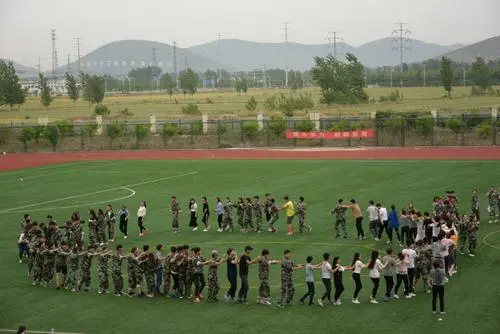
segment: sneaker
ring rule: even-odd
[[[381,239],[377,238],[374,238],[375,241],[379,241]]]
[[[394,300],[395,299],[399,299],[399,297],[396,293],[395,295],[393,295]]]
[[[445,314],[447,313],[443,311],[441,312],[439,313],[441,314]]]
[[[388,245],[391,243],[389,240],[385,243]]]
[[[320,307],[324,307],[324,305],[321,299],[318,299],[317,302]]]
[[[191,230],[194,232],[198,230],[198,227],[195,227]]]
[[[410,295],[406,295],[405,298],[407,299],[411,299],[412,298],[411,293]]]
[[[434,314],[437,314],[437,312],[435,311],[431,312]]]
[[[475,255],[471,253],[468,255],[471,257],[475,257]]]
[[[114,242],[114,239],[110,239],[109,242]]]
[[[287,236],[292,236],[293,234],[293,232],[289,232],[288,231]]]
[[[273,232],[273,230],[270,226],[268,229],[268,232]]]
[[[139,233],[139,236],[142,237],[143,237],[143,233]]]
[[[20,263],[24,262],[20,259],[19,262]]]
[[[338,306],[342,305],[341,300],[340,299],[336,301],[335,300],[334,305]]]
[[[104,291],[98,290],[98,294],[102,294],[103,292]]]
[[[360,303],[358,299],[354,299],[353,298],[352,303],[356,304],[360,304]]]
[[[117,297],[123,296],[119,293],[115,293],[114,295]]]
[[[374,304],[378,304],[377,300],[372,298],[370,301],[370,303]]]
[[[73,292],[74,292],[78,291],[74,288],[70,290]]]
[[[231,301],[230,300],[230,298],[227,294],[226,292],[224,295],[224,300],[227,302]]]
[[[101,242],[100,245],[101,247],[105,244]]]
[[[272,305],[272,303],[267,299],[263,302],[267,305]]]
[[[127,239],[127,236],[125,234],[124,239]]]
[[[208,229],[206,228],[202,231],[204,232],[208,232]]]
[[[194,301],[194,303],[200,303],[200,299],[199,298],[195,298]]]
[[[146,296],[149,298],[153,298],[155,296],[152,294],[147,294]]]

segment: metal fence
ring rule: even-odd
[[[0,126],[0,152],[63,151],[123,149],[198,149],[244,147],[312,147],[316,146],[339,147],[379,146],[383,147],[400,146],[484,146],[497,145],[500,128],[500,123],[487,114],[471,117],[429,117],[324,118],[314,121],[307,119],[288,119],[282,120],[264,119],[259,122],[254,119],[209,120],[204,123],[200,120],[157,121],[152,124],[146,121],[105,121],[98,127],[95,122],[51,123],[46,126],[29,124],[11,124]],[[346,131],[372,129],[375,135],[371,138],[307,139],[287,139],[285,135],[287,130],[300,131]]]

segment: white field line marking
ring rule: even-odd
[[[41,331],[27,330],[27,333],[46,334],[84,334],[82,333],[75,333],[67,332],[51,331]],[[17,333],[17,330],[9,329],[0,329],[0,332]]]
[[[26,176],[21,175],[24,181],[43,177],[48,176],[63,174],[74,173],[72,172],[83,170],[90,169],[98,166],[85,166],[74,168],[63,170],[61,170],[39,174],[32,175],[29,171],[26,171]],[[114,162],[102,163],[99,167],[106,167],[116,165],[124,162],[122,161],[116,161]],[[14,182],[19,182],[19,178],[15,177],[17,178],[12,179],[8,179],[0,181],[0,184],[6,184]],[[85,171],[88,172],[93,172],[91,171]],[[71,167],[70,165],[66,167]]]
[[[197,171],[192,172],[171,176],[146,181],[142,181],[137,183],[125,185],[120,186],[101,190],[93,192],[65,197],[43,202],[35,203],[18,207],[1,210],[0,214],[8,213],[9,212],[27,208],[58,202],[66,200],[78,198],[91,195],[99,194],[116,190],[123,188],[130,188],[153,183],[169,180],[186,176],[194,175],[198,173]]]
[[[133,197],[136,193],[134,190],[126,187],[122,187],[117,190],[124,189],[130,192],[128,195],[121,197],[109,200],[104,200],[96,202],[90,203],[78,204],[70,205],[66,206],[54,207],[39,209],[31,209],[28,211],[33,212],[48,211],[64,209],[76,207],[86,207],[103,203],[110,203],[115,202]],[[25,211],[23,210],[21,211],[11,211],[7,212],[10,214],[17,213],[22,213]],[[83,197],[86,195],[82,195],[79,197]]]

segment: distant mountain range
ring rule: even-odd
[[[14,67],[18,76],[22,79],[27,78],[31,78],[36,77],[38,74],[38,70],[32,67],[28,67],[15,62],[13,62]],[[11,60],[5,59],[0,59],[8,62]]]
[[[471,63],[475,60],[477,56],[483,57],[486,61],[500,59],[500,36],[495,37],[491,38],[454,50],[443,55],[454,61],[459,62]]]
[[[197,72],[203,72],[207,70],[224,69],[231,72],[238,71],[248,71],[277,68],[286,68],[304,71],[312,68],[314,56],[324,56],[335,52],[330,44],[267,43],[254,42],[232,39],[225,39],[187,48],[177,48],[177,68],[180,72],[188,66]],[[158,42],[139,40],[125,40],[112,42],[100,47],[80,59],[80,69],[86,72],[98,74],[109,74],[115,76],[126,76],[131,69],[151,65],[155,63],[162,68],[164,72],[174,72],[174,48],[170,45]],[[405,50],[403,56],[404,62],[411,63],[439,57],[445,55],[456,61],[462,61],[462,57],[467,62],[472,62],[478,54],[487,59],[500,59],[500,35],[468,46],[458,44],[446,46],[428,43],[416,40],[405,43]],[[393,49],[398,46],[391,38],[384,38],[355,47],[345,43],[337,43],[337,57],[342,57],[349,52],[355,54],[366,67],[387,66],[399,65],[399,53]],[[36,76],[37,71],[33,68],[15,64],[21,78]],[[70,71],[74,73],[78,72],[78,62],[70,63]],[[68,66],[62,66],[57,69],[57,73],[62,74],[68,70]]]

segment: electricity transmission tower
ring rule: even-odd
[[[178,78],[177,58],[177,42],[175,41],[173,41],[173,58],[174,76],[176,90],[178,90],[179,89]]]
[[[222,72],[219,65],[220,61],[219,62],[220,54],[220,47],[221,37],[223,37],[220,32],[217,35],[218,40],[217,41],[216,59],[217,63],[217,80],[219,88],[221,88]]]
[[[76,43],[77,59],[77,68],[79,74],[81,70],[81,62],[80,64],[81,57],[80,40],[80,38],[74,38],[74,42]]]
[[[328,36],[327,39],[330,48],[333,48],[333,55],[334,59],[337,59],[337,44],[339,41],[343,41],[343,39],[339,37],[339,34],[342,32],[336,31],[331,31]],[[332,53],[329,53],[329,55],[332,55]]]
[[[52,75],[55,76],[56,74],[56,70],[58,66],[58,59],[56,45],[56,32],[53,28],[51,31],[52,47]]]
[[[285,65],[285,86],[288,87],[288,75],[289,67],[288,69],[289,63],[289,58],[288,39],[289,36],[288,31],[288,26],[291,24],[288,22],[284,22],[283,25],[284,25],[283,29],[285,34],[284,36],[285,40],[284,39],[286,56]]]
[[[399,52],[400,58],[400,86],[403,87],[403,56],[405,51],[409,51],[411,49],[406,45],[411,42],[409,36],[412,32],[404,27],[408,24],[401,22],[395,24],[399,27],[393,31],[393,37],[392,41],[398,46],[393,47],[393,50]]]

